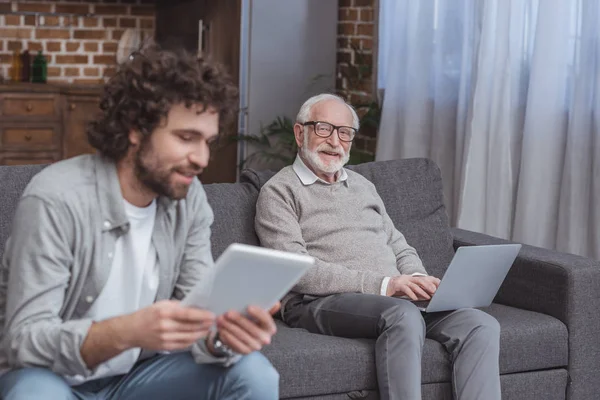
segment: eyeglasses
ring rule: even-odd
[[[327,122],[317,121],[309,121],[301,124],[304,126],[310,125],[314,126],[314,129],[317,136],[325,138],[330,137],[334,130],[337,130],[338,137],[341,141],[348,142],[352,142],[355,136],[357,131],[355,128],[346,126],[336,126],[331,124]]]

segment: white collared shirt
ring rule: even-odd
[[[307,186],[313,184],[318,181],[326,184],[330,184],[317,176],[302,160],[298,154],[292,166],[294,171],[304,185]],[[347,185],[348,174],[344,168],[343,168],[335,174],[337,175],[336,182],[346,182]]]
[[[292,167],[297,176],[301,181],[303,185],[308,186],[313,184],[318,181],[327,184],[331,184],[318,177],[302,160],[299,155],[297,155]],[[336,182],[343,182],[347,185],[348,174],[344,168],[342,168],[337,175]],[[382,282],[380,290],[380,294],[387,297],[387,289],[391,277],[385,277]],[[426,275],[419,273],[413,273],[412,276],[426,276]]]

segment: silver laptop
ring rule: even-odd
[[[436,291],[430,300],[414,302],[420,310],[428,313],[455,310],[463,308],[487,307],[491,304],[507,274],[514,262],[521,248],[521,244],[466,246],[458,248]]]

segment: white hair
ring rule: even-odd
[[[311,117],[312,107],[318,103],[322,101],[329,100],[333,100],[338,101],[346,105],[350,111],[352,115],[353,120],[352,124],[355,129],[359,130],[359,119],[357,114],[353,107],[349,104],[341,97],[333,94],[325,93],[314,96],[305,101],[301,107],[297,115],[296,120],[299,123],[303,123],[308,122]]]

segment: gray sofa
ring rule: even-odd
[[[503,399],[588,400],[600,398],[600,263],[585,258],[524,245],[520,254],[499,292],[493,305],[485,310],[501,323],[501,349],[500,362]],[[430,273],[441,277],[456,247],[463,246],[506,242],[496,238],[449,227],[443,201],[441,177],[438,169],[431,161],[424,159],[403,160],[369,163],[350,167],[372,181],[376,186],[393,221],[418,251]],[[281,399],[378,399],[375,370],[373,341],[366,339],[345,339],[312,334],[300,329],[291,329],[278,320],[279,329],[272,344],[263,351],[281,374]],[[231,243],[238,242],[259,245],[253,226],[256,200],[260,186],[272,176],[272,172],[245,170],[238,184],[207,184],[205,188],[215,213],[212,242],[215,258]],[[452,399],[450,361],[440,344],[426,339],[423,355],[422,381],[424,399]],[[23,189],[33,174],[40,170],[41,166],[0,167],[0,257],[3,250],[16,204]]]

